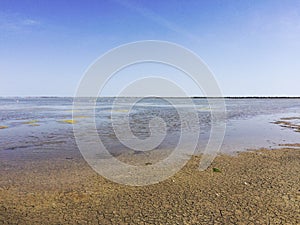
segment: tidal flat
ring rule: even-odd
[[[225,99],[227,115],[225,119],[227,126],[223,143],[217,156],[205,171],[199,171],[199,163],[203,153],[203,149],[208,142],[211,125],[210,111],[206,99],[194,99],[200,123],[192,123],[185,127],[191,133],[200,129],[200,134],[197,146],[191,146],[189,142],[184,143],[186,149],[195,147],[195,151],[186,165],[172,177],[155,184],[139,187],[122,185],[111,181],[96,173],[83,158],[76,142],[73,131],[73,125],[83,126],[91,121],[86,108],[79,109],[80,115],[72,118],[72,98],[1,98],[0,119],[0,214],[0,224],[297,224],[300,220],[300,140],[299,125],[300,99]],[[186,105],[184,99],[175,99],[175,105],[170,105],[164,100],[150,98],[137,103],[130,111],[126,110],[127,99],[123,99],[123,103],[113,108],[113,98],[103,98],[96,102],[96,115],[95,122],[99,136],[114,157],[123,162],[151,166],[163,158],[167,157],[172,149],[177,145],[182,125],[176,112],[176,108],[182,107],[188,117],[192,106]],[[167,136],[154,152],[144,153],[124,147],[115,134],[110,120],[113,116],[120,125],[125,112],[129,114],[132,133],[142,139],[150,136],[149,121],[156,116],[161,117],[165,121],[167,128]]]

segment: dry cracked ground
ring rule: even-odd
[[[200,156],[194,156],[185,167],[174,176],[160,183],[148,186],[135,187],[120,185],[105,179],[96,173],[80,158],[72,158],[52,160],[45,159],[32,161],[28,160],[7,160],[1,157],[0,172],[0,224],[286,224],[299,224],[300,218],[300,155],[299,144],[287,148],[275,150],[261,150],[242,153],[237,156],[222,155],[216,158],[208,170],[201,172],[197,169]],[[212,168],[217,168],[222,172],[214,172]]]

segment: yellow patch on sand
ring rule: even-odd
[[[72,124],[76,123],[76,121],[71,119],[69,120],[63,120],[62,122],[70,124]]]
[[[205,107],[203,108],[198,108],[198,110],[203,111],[210,111],[211,109],[212,108]]]
[[[72,118],[84,119],[84,118],[88,118],[88,116],[75,116]]]
[[[32,120],[23,122],[25,124],[34,124],[38,122],[38,120]]]
[[[32,124],[28,124],[31,126],[41,126],[38,124],[34,123]]]

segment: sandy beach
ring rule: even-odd
[[[82,158],[66,158],[54,160],[2,160],[0,167],[1,178],[0,189],[0,224],[7,224],[299,224],[300,218],[300,154],[299,143],[289,147],[276,150],[263,149],[241,153],[236,156],[222,155],[218,156],[206,171],[201,172],[197,169],[200,156],[194,156],[182,170],[169,179],[154,185],[139,187],[126,186],[117,184],[105,179],[93,171]],[[222,172],[214,172],[212,168],[217,168]]]

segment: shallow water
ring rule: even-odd
[[[72,98],[0,98],[0,126],[7,126],[7,129],[0,129],[0,154],[12,155],[12,149],[14,157],[18,154],[25,158],[36,158],[56,156],[67,157],[78,155],[77,148],[73,132],[73,125],[64,120],[72,120]],[[104,144],[111,152],[116,154],[130,149],[120,142],[115,134],[111,119],[114,118],[114,125],[120,126],[128,121],[133,135],[141,140],[145,140],[151,136],[148,122],[157,117],[161,118],[166,125],[166,135],[160,131],[160,125],[157,125],[157,135],[165,135],[156,149],[173,149],[178,143],[182,129],[186,129],[191,133],[201,130],[198,141],[197,152],[202,152],[209,138],[211,118],[209,105],[205,99],[193,99],[194,105],[187,104],[187,100],[183,98],[172,98],[173,105],[169,103],[170,99],[148,98],[140,100],[128,111],[128,107],[132,99],[123,97],[117,105],[113,106],[114,98],[102,98],[97,100],[95,108],[95,118],[98,134]],[[227,125],[225,138],[220,152],[229,153],[262,147],[275,148],[279,144],[300,142],[300,134],[289,129],[283,128],[276,124],[271,123],[283,117],[300,116],[300,99],[226,99],[227,116],[226,121]],[[83,127],[93,121],[90,115],[91,110],[83,105],[77,112],[79,116],[73,119]],[[195,108],[200,123],[193,121],[182,124],[177,109],[183,110],[185,119],[189,119]],[[186,149],[190,147],[189,140],[185,142]],[[84,99],[89,103],[94,99]],[[130,134],[127,141],[130,141]],[[126,129],[123,134],[127,134]]]

